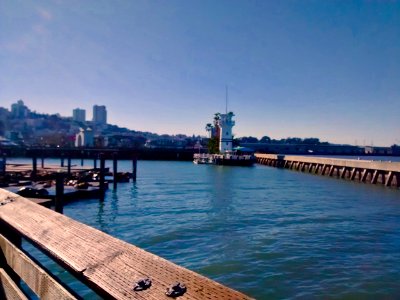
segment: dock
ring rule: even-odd
[[[389,187],[400,188],[400,162],[378,161],[355,159],[343,159],[303,156],[267,154],[255,154],[257,163],[268,166],[304,172],[343,179],[373,184],[380,184]]]
[[[250,297],[155,255],[100,231],[42,206],[38,205],[27,199],[0,188],[0,299],[25,299],[19,287],[21,280],[25,282],[40,299],[73,299],[80,298],[67,288],[60,280],[49,273],[20,249],[21,238],[26,239],[70,272],[77,278],[101,296],[107,299],[169,299],[165,293],[176,281],[187,287],[182,296],[176,296],[175,299],[251,299]],[[150,278],[151,286],[147,288],[134,290],[134,285],[144,278]]]

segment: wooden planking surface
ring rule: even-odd
[[[0,206],[0,219],[7,223],[26,237],[39,245],[57,259],[72,269],[76,274],[80,274],[90,285],[98,287],[100,291],[107,294],[116,299],[169,299],[165,294],[166,288],[176,281],[184,282],[189,290],[178,299],[251,299],[242,293],[235,291],[205,277],[179,266],[130,244],[112,237],[100,231],[37,205],[19,196],[0,189],[0,202],[8,198],[14,201],[5,205]],[[151,289],[140,292],[136,292],[132,290],[135,282],[146,276],[150,277],[153,282]]]
[[[18,287],[12,280],[5,271],[4,269],[0,268],[0,299],[15,300],[26,300],[28,299],[22,292]]]
[[[0,233],[0,248],[3,253],[7,263],[21,278],[39,298],[44,300],[49,299],[77,299],[72,295],[59,284],[42,269],[20,250],[17,248],[3,236]]]

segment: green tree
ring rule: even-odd
[[[210,138],[208,144],[208,150],[210,154],[214,154],[219,153],[219,139],[216,137],[212,137],[214,138]]]

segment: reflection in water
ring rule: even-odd
[[[107,233],[107,229],[108,225],[104,222],[103,218],[104,212],[104,201],[98,201],[98,205],[97,216],[96,220],[100,230]]]
[[[136,183],[119,184],[117,192],[107,191],[104,204],[97,200],[79,201],[66,205],[64,211],[66,215],[191,269],[229,286],[242,291],[258,299],[307,298],[315,299],[328,298],[334,295],[338,298],[396,298],[400,293],[400,254],[399,250],[400,230],[400,213],[399,190],[376,186],[336,180],[326,177],[261,166],[246,168],[198,165],[187,162],[142,161],[140,165],[140,175]],[[131,163],[126,162],[125,168],[130,171]]]

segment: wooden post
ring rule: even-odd
[[[99,180],[100,180],[99,184],[100,194],[100,201],[104,201],[105,187],[105,160],[104,155],[102,152],[99,157],[100,159],[100,175]]]
[[[63,204],[64,184],[64,174],[60,172],[56,174],[56,188],[55,207],[55,211],[62,214],[63,212]]]
[[[41,168],[44,168],[44,157],[42,153],[41,158]]]
[[[6,173],[6,168],[7,158],[6,153],[3,153],[3,160],[2,158],[3,164],[1,172],[4,174]]]
[[[95,156],[93,163],[93,166],[95,170],[97,167],[97,159]]]
[[[36,180],[37,170],[37,157],[35,156],[33,156],[32,161],[32,169],[31,178],[32,180]]]
[[[391,186],[391,185],[394,175],[392,171],[390,171],[387,176],[386,179],[385,186]]]
[[[84,164],[84,151],[81,151],[81,166],[85,165]]]
[[[71,158],[72,157],[68,156],[67,161],[67,172],[69,178],[71,175]]]
[[[64,167],[64,156],[65,155],[61,154],[61,162],[60,166],[63,167]]]
[[[132,161],[132,178],[135,183],[137,176],[137,157],[135,156]]]
[[[118,177],[117,170],[117,162],[118,164],[117,157],[117,153],[113,153],[112,157],[113,159],[113,189],[116,190],[117,188],[117,180],[118,182],[117,177]]]

